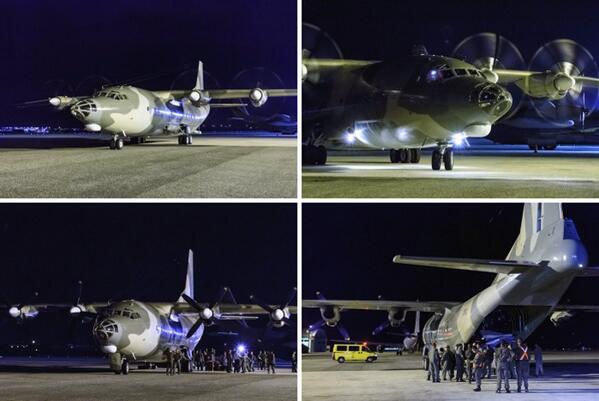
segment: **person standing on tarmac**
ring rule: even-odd
[[[297,373],[297,355],[295,351],[294,351],[292,355],[292,373]]]
[[[535,373],[537,377],[543,376],[544,375],[543,362],[543,355],[542,348],[538,345],[540,344],[535,344],[534,348],[535,366]]]
[[[273,351],[268,351],[265,353],[266,357],[266,363],[267,373],[271,374],[271,370],[272,370],[272,374],[275,374],[276,357]]]
[[[469,385],[470,384],[472,383],[473,371],[473,361],[476,353],[473,344],[467,344],[465,355],[466,367],[466,372]]]
[[[503,378],[506,393],[510,393],[509,379],[510,373],[510,364],[513,356],[510,350],[507,346],[507,342],[502,342],[500,347],[498,347],[495,353],[496,357],[495,359],[496,365],[497,383],[497,387],[496,392],[499,393],[501,392],[501,384]]]
[[[464,377],[463,379],[464,371],[464,353],[462,349],[462,345],[458,344],[456,347],[455,357],[456,365],[456,382],[464,382]]]
[[[530,370],[530,362],[528,346],[519,339],[518,338],[515,355],[517,376],[517,381],[518,385],[517,392],[521,393],[522,383],[524,386],[525,392],[529,393],[528,385],[528,381]]]
[[[233,355],[231,349],[225,350],[226,373],[232,373],[233,369]]]
[[[486,355],[485,351],[483,347],[479,347],[474,357],[473,364],[474,370],[476,383],[476,387],[473,391],[480,392],[481,390],[481,385],[482,379],[485,373],[486,362],[485,361]]]
[[[183,357],[182,351],[178,348],[174,350],[173,355],[173,360],[174,366],[172,375],[173,374],[174,376],[175,370],[178,376],[181,372],[181,360]]]
[[[166,348],[163,353],[167,363],[166,374],[166,375],[170,375],[174,374],[173,354],[170,348]]]
[[[432,348],[429,352],[429,362],[431,370],[431,378],[433,383],[440,383],[440,364],[441,360],[439,352],[437,348],[436,342],[433,341]]]
[[[426,371],[429,371],[429,359],[428,355],[429,351],[429,346],[427,345],[425,345],[422,350],[423,369]]]

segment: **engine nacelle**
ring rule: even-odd
[[[388,320],[391,327],[396,328],[401,326],[405,320],[406,315],[407,311],[405,311],[400,316],[400,310],[395,309],[391,309],[388,313]]]
[[[82,313],[87,311],[84,305],[78,304],[79,305],[74,305],[70,308],[69,313],[70,315],[75,317],[80,315]]]
[[[254,107],[260,107],[265,104],[268,98],[268,95],[266,91],[262,89],[258,88],[253,88],[250,92],[248,96],[251,102]]]
[[[575,315],[569,311],[556,311],[558,312],[553,312],[550,318],[550,320],[554,326],[558,327],[559,326],[567,322]]]
[[[20,307],[16,306],[11,307],[8,312],[11,317],[16,318],[25,319],[36,318],[39,313],[36,307],[25,305]]]
[[[75,98],[72,98],[68,96],[57,96],[53,97],[48,100],[51,106],[61,109],[65,109],[64,108],[75,104],[79,99]]]
[[[282,327],[286,324],[285,320],[290,318],[291,315],[288,309],[288,308],[281,309],[279,308],[275,308],[269,315],[270,320],[273,326],[277,328],[281,328]]]
[[[554,100],[560,99],[566,96],[567,92],[575,86],[577,81],[568,74],[561,72],[557,72],[547,71],[542,73],[533,74],[521,80],[516,82],[527,95],[537,98],[548,98]]]
[[[188,97],[192,104],[197,107],[197,106],[204,105],[209,103],[211,99],[210,98],[206,93],[200,90],[196,89],[194,89],[189,93]]]
[[[340,311],[339,307],[334,307],[324,307],[320,308],[321,315],[322,319],[326,324],[327,326],[332,327],[336,327],[339,322],[341,318]]]

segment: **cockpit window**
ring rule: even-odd
[[[136,312],[132,312],[130,316],[131,319],[136,320],[134,319],[139,319],[141,318],[140,314]]]
[[[443,78],[442,73],[445,71],[441,71],[437,69],[432,69],[427,73],[426,78],[426,82],[433,82],[442,80]]]
[[[448,79],[456,76],[453,70],[448,69],[446,70],[441,71],[443,79]]]
[[[116,100],[125,100],[127,99],[127,95],[121,93],[115,90],[110,90],[108,91],[104,90],[100,90],[102,91],[98,91],[95,95],[95,97],[105,97],[110,98]]]
[[[467,69],[463,69],[459,68],[461,69],[456,69],[455,71],[458,76],[460,76],[467,75],[468,74],[466,70]]]
[[[478,76],[478,71],[474,69],[470,69],[467,71],[471,74],[469,75]]]

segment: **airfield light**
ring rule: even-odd
[[[247,350],[246,349],[245,345],[241,344],[240,343],[237,347],[237,352],[239,353],[243,353]]]

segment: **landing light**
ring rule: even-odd
[[[345,136],[345,141],[350,144],[354,143],[355,141],[355,134],[353,133],[347,133]]]
[[[452,136],[452,143],[457,147],[461,147],[465,145],[469,145],[467,139],[466,140],[467,136],[463,133],[458,133],[453,135]]]

